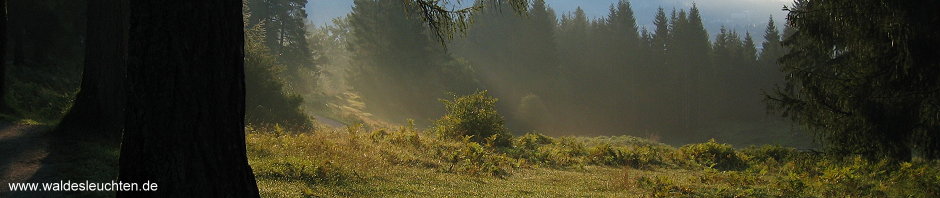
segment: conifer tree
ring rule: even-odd
[[[655,27],[652,38],[652,46],[654,53],[661,57],[660,60],[665,58],[666,49],[668,49],[668,41],[671,40],[669,35],[670,31],[670,27],[669,26],[670,22],[665,13],[663,8],[659,7],[653,23]],[[659,61],[664,63],[665,60]]]
[[[935,14],[940,7],[939,2],[852,0],[815,1],[799,0],[790,9],[788,18],[794,32],[790,37],[785,30],[784,44],[790,50],[781,60],[783,72],[787,75],[786,84],[768,98],[774,109],[811,130],[828,149],[839,154],[861,154],[873,158],[885,158],[899,160],[910,160],[914,155],[929,159],[940,158],[940,118],[939,88],[940,58],[936,52],[940,51],[940,39],[934,35],[940,28],[936,25],[940,20]]]
[[[762,44],[762,50],[760,54],[759,61],[764,65],[770,66],[771,65],[776,65],[777,61],[783,53],[780,34],[771,15],[768,21],[764,36],[764,41]]]
[[[420,17],[419,13],[406,11],[419,9],[413,4],[397,1],[356,0],[349,18],[350,29],[349,48],[354,69],[351,80],[353,87],[364,99],[370,110],[383,117],[393,121],[403,121],[409,118],[416,118],[420,120],[428,120],[442,110],[432,102],[443,97],[449,92],[462,93],[473,91],[477,86],[471,73],[468,64],[453,57],[444,51],[442,46],[436,42]]]
[[[745,64],[752,65],[753,65],[753,62],[757,60],[756,55],[757,57],[757,49],[752,37],[749,32],[746,32],[745,35],[743,42],[743,47],[741,51],[742,55],[741,56],[745,62]]]
[[[300,68],[314,69],[310,50],[306,38],[305,22],[307,14],[304,8],[307,4],[307,0],[248,0],[248,8],[251,12],[247,25],[250,27],[260,24],[265,31],[264,42],[266,46],[276,57],[280,64],[285,65],[289,73],[297,73]]]

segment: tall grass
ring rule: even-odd
[[[641,138],[625,136],[607,137],[553,137],[532,133],[511,138],[509,146],[501,146],[473,141],[469,138],[457,139],[435,135],[434,131],[422,131],[412,125],[397,127],[363,127],[354,125],[343,129],[322,129],[301,133],[287,132],[282,129],[261,129],[249,128],[247,137],[249,158],[264,196],[399,196],[419,194],[440,195],[434,192],[447,192],[459,195],[515,195],[520,188],[536,188],[545,191],[532,193],[547,196],[592,196],[703,197],[938,197],[940,192],[940,163],[933,161],[896,162],[867,160],[859,157],[835,157],[776,146],[749,147],[740,149],[713,141],[676,148]],[[560,179],[566,175],[576,175],[581,178]],[[438,183],[421,182],[431,178]],[[574,181],[589,178],[595,181]],[[588,189],[605,189],[600,192]],[[556,189],[573,190],[568,192]]]

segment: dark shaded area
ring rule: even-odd
[[[6,64],[7,60],[7,52],[6,47],[8,43],[7,28],[7,0],[2,0],[0,3],[0,113],[9,114],[15,112],[12,108],[8,103],[6,99],[6,93],[8,88],[8,84],[6,82],[6,78],[7,68]]]
[[[72,106],[56,127],[56,133],[77,133],[86,138],[93,139],[101,138],[118,142],[123,129],[124,115],[124,84],[126,72],[128,13],[127,1],[88,0],[88,13],[87,28],[95,31],[89,31],[85,40],[88,43],[86,47],[81,87]]]
[[[0,162],[17,164],[21,175],[29,174],[22,178],[3,178],[16,180],[16,182],[57,182],[61,181],[82,182],[86,180],[93,182],[108,182],[117,179],[118,144],[113,141],[97,140],[84,137],[80,134],[56,134],[50,133],[52,128],[48,127],[32,125],[10,124],[6,126],[16,126],[15,128],[5,127],[2,131],[18,130],[20,134],[14,139],[0,138],[4,140],[0,144],[4,151],[14,152],[20,155],[4,155]],[[111,192],[5,192],[9,189],[4,188],[1,194],[5,197],[113,197],[115,193]],[[32,160],[27,163],[16,161],[17,158]],[[32,157],[20,156],[23,154],[41,155]],[[6,173],[11,167],[7,167],[0,171]],[[15,149],[10,149],[6,147],[18,147]]]
[[[119,178],[125,182],[156,182],[162,184],[157,192],[119,192],[117,197],[151,197],[218,196],[258,197],[258,189],[246,156],[244,126],[245,107],[244,50],[245,38],[242,7],[242,2],[237,0],[221,0],[193,2],[183,1],[133,1],[130,5],[130,25],[128,49],[126,122],[121,149]]]
[[[5,67],[4,100],[18,113],[17,117],[44,122],[50,122],[58,120],[71,104],[75,92],[79,86],[84,46],[85,18],[85,0],[69,1],[65,0],[27,1],[7,1],[7,41],[4,45],[6,61],[2,61]]]
[[[935,12],[940,6],[938,2],[882,1],[809,1],[799,0],[789,10],[789,22],[797,32],[785,39],[784,45],[790,49],[785,57],[781,59],[782,69],[787,75],[786,83],[777,89],[768,100],[778,112],[809,129],[826,145],[829,150],[842,155],[859,154],[874,159],[888,159],[908,161],[915,157],[930,159],[940,158],[940,76],[940,37],[938,37],[940,18]]]

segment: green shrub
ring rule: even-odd
[[[531,133],[519,137],[513,140],[513,147],[503,150],[510,156],[527,162],[531,162],[536,165],[544,165],[552,167],[583,167],[587,161],[587,151],[582,143],[576,139],[568,137],[556,139],[539,134]]]
[[[398,130],[389,132],[389,129],[379,129],[372,132],[369,136],[374,142],[386,141],[396,145],[409,146],[416,148],[422,148],[426,145],[421,139],[419,132],[415,128],[413,121],[409,120],[410,125],[401,127],[400,126]]]
[[[668,152],[651,146],[616,147],[612,146],[609,144],[598,144],[588,150],[588,157],[592,163],[600,165],[627,166],[634,168],[639,168],[643,169],[652,167],[663,162],[663,159],[660,154]]]
[[[588,157],[592,163],[603,165],[621,165],[625,163],[625,158],[620,150],[613,147],[609,144],[600,144],[588,149]]]
[[[684,145],[676,153],[676,158],[681,162],[713,168],[720,170],[740,170],[746,168],[747,164],[740,158],[731,145],[727,144],[719,144],[713,139],[712,139],[705,143]]]
[[[457,150],[452,153],[449,160],[451,165],[448,169],[449,172],[461,173],[473,175],[508,176],[511,169],[518,165],[515,159],[506,156],[499,153],[495,153],[476,142],[469,141],[469,138],[465,138],[463,142]]]
[[[517,158],[535,162],[540,162],[544,160],[539,153],[539,148],[546,145],[552,144],[555,141],[551,138],[537,133],[529,133],[517,137],[512,140],[512,148],[505,151],[511,156]]]
[[[836,160],[827,160],[819,161],[816,166],[819,172],[811,171],[809,173],[817,173],[816,177],[808,178],[809,193],[815,196],[826,197],[868,197],[877,196],[884,197],[884,193],[877,190],[875,184],[880,181],[873,180],[877,173],[872,171],[884,172],[883,167],[876,167],[868,161],[860,157],[855,157],[844,161]]]
[[[518,137],[513,140],[512,144],[514,148],[525,150],[536,150],[539,146],[551,144],[555,141],[552,138],[539,133],[526,133],[526,134]]]
[[[560,138],[554,143],[539,149],[539,153],[543,156],[544,162],[551,166],[560,167],[570,167],[574,166],[579,167],[584,166],[587,161],[588,151],[584,143],[575,138],[567,137]]]
[[[637,146],[623,150],[624,165],[626,165],[635,168],[639,168],[643,169],[647,168],[651,168],[656,165],[665,164],[663,154],[668,154],[669,151],[660,147],[646,145],[648,146]]]
[[[413,146],[419,148],[423,147],[424,145],[417,130],[414,120],[408,119],[408,125],[400,127],[398,131],[387,135],[388,140],[393,143],[401,145],[408,145]],[[378,130],[381,131],[385,130]]]
[[[581,139],[588,145],[605,144],[609,144],[613,146],[646,146],[665,147],[669,147],[668,145],[656,142],[648,139],[625,135],[620,136],[608,136],[586,137],[578,137]]]
[[[872,161],[860,156],[852,156],[841,158],[826,156],[808,155],[804,153],[794,153],[786,163],[777,164],[778,167],[760,165],[752,167],[758,172],[773,176],[770,185],[784,195],[791,197],[938,197],[940,193],[940,167],[937,161],[919,161],[898,163],[888,160]]]
[[[541,147],[540,147],[537,153],[536,157],[539,163],[552,167],[583,167],[586,161],[585,157],[582,153],[582,151],[578,151],[577,148],[567,147],[563,146],[559,144],[553,144]]]
[[[454,96],[453,100],[442,100],[446,111],[445,115],[435,123],[435,131],[440,135],[447,138],[458,139],[469,136],[471,141],[479,143],[487,143],[487,138],[491,138],[490,143],[494,145],[503,147],[510,146],[511,136],[504,124],[503,117],[497,113],[495,105],[497,101],[495,98],[488,96],[486,90],[469,95],[460,97]]]
[[[750,146],[740,151],[745,154],[749,157],[749,161],[759,162],[763,162],[772,159],[778,162],[782,162],[790,159],[790,158],[798,153],[797,149],[784,147],[777,145],[765,145],[761,146]]]
[[[901,163],[893,174],[888,178],[886,183],[895,184],[892,194],[900,196],[919,197],[940,197],[940,165],[939,161],[915,161],[913,162],[909,162]]]

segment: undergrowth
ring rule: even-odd
[[[622,174],[604,175],[625,184],[613,190],[625,192],[638,191],[649,197],[914,197],[940,197],[940,164],[935,161],[916,160],[912,162],[894,163],[886,161],[869,161],[859,157],[840,158],[775,146],[755,146],[739,149],[713,141],[676,148],[640,138],[625,136],[603,137],[551,137],[536,133],[530,133],[512,138],[508,147],[472,141],[469,136],[459,139],[436,136],[433,131],[418,130],[413,124],[396,128],[377,128],[369,130],[356,125],[341,129],[321,129],[307,133],[289,133],[279,129],[258,129],[249,127],[247,139],[250,162],[260,182],[268,180],[299,182],[306,187],[295,193],[311,192],[309,186],[343,189],[352,186],[362,186],[389,179],[389,171],[399,169],[432,171],[424,174],[457,175],[482,178],[507,179],[530,170],[590,171],[595,167],[607,167],[621,169]]]
[[[413,186],[434,187],[432,191],[458,193],[466,195],[496,195],[509,194],[519,196],[539,194],[519,188],[538,188],[548,192],[542,196],[607,196],[620,197],[627,195],[650,197],[940,197],[940,162],[919,160],[908,162],[873,161],[857,156],[838,157],[814,152],[802,152],[792,148],[766,145],[736,149],[731,145],[714,141],[685,145],[678,148],[646,139],[629,136],[579,137],[550,137],[536,132],[513,137],[504,126],[502,118],[495,111],[495,99],[480,92],[473,95],[444,101],[448,113],[429,129],[418,129],[413,122],[399,127],[352,125],[339,129],[320,128],[313,131],[290,132],[276,125],[272,128],[248,128],[247,140],[249,160],[259,180],[263,195],[286,196],[374,196],[379,195],[398,196],[427,191]],[[560,175],[574,175],[600,181],[586,184],[582,178],[560,178]],[[558,188],[573,189],[571,185],[589,185],[574,189],[580,192],[559,192]],[[405,182],[413,188],[403,189],[397,182]],[[440,183],[430,183],[430,178],[437,178]]]

